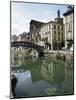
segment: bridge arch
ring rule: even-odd
[[[43,49],[45,48],[42,46],[40,46],[31,42],[18,41],[13,41],[15,42],[11,42],[11,47],[21,47],[19,46],[31,48],[37,49],[36,50],[38,53],[39,58],[40,56],[44,56]]]

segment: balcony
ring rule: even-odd
[[[70,41],[73,40],[72,37],[68,37],[67,36],[66,41]]]
[[[71,28],[70,30],[69,28],[67,32],[72,32]]]

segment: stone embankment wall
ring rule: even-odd
[[[74,60],[74,56],[73,51],[68,52],[67,50],[67,52],[63,51],[55,51],[49,52],[50,51],[44,53],[46,57],[47,56],[54,58],[65,60],[69,61],[73,61]]]

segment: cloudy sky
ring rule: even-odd
[[[61,13],[61,17],[63,17],[63,13],[66,12],[67,8],[67,5],[58,5],[44,4],[29,3],[14,2],[11,2],[11,23],[12,29],[11,27],[12,35],[14,34],[18,35],[25,31],[25,32],[29,32],[29,24],[31,20],[32,19],[44,22],[47,22],[53,20],[56,16],[57,18],[57,10],[59,9]]]

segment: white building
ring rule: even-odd
[[[43,40],[45,44],[46,43],[48,45],[49,49],[53,50],[51,49],[57,50],[58,49],[62,49],[62,47],[64,47],[65,36],[64,35],[64,31],[63,18],[60,17],[60,11],[58,10],[57,14],[57,18],[54,19],[54,21],[51,21],[45,24],[43,24],[41,28],[39,33],[41,36],[42,42]]]
[[[64,19],[65,31],[65,47],[70,49],[72,47],[74,39],[73,40],[74,28],[74,7],[70,6],[68,6],[68,10],[62,15],[64,15]]]
[[[31,20],[30,25],[30,37],[33,42],[37,44],[40,43],[40,40],[42,44],[43,42],[45,45],[46,50],[47,48],[51,50],[57,50],[58,48],[58,50],[62,49],[63,46],[64,48],[64,44],[65,38],[64,31],[63,18],[60,17],[60,10],[57,11],[57,17],[53,20],[55,21],[51,21],[46,23],[34,20]]]

